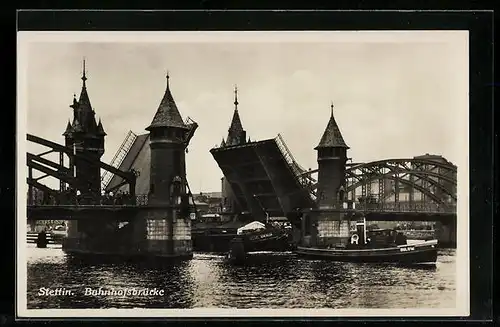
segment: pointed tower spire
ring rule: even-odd
[[[78,104],[77,100],[76,99],[76,95],[74,92],[73,97],[72,104],[68,107],[75,109],[77,108]]]
[[[67,126],[65,132],[61,135],[66,136],[68,136],[72,134],[73,130],[72,126],[71,125],[69,118],[68,121]]]
[[[231,134],[231,132],[237,132],[239,133],[243,131],[243,129],[240,117],[238,111],[238,103],[239,105],[237,94],[238,96],[238,92],[237,85],[235,85],[234,92],[234,103],[235,107],[234,111],[233,116],[229,130]]]
[[[81,78],[83,82],[83,87],[87,86],[86,85],[86,79],[87,81],[86,72],[86,61],[84,57],[83,60],[83,69],[82,78]]]
[[[174,100],[169,87],[169,75],[167,72],[167,84],[165,93],[163,97],[155,115],[151,124],[145,129],[149,131],[153,128],[158,127],[175,127],[184,129],[188,129],[182,118]]]
[[[333,101],[331,107],[331,115],[329,121],[321,139],[318,145],[315,149],[321,148],[332,147],[341,147],[349,149],[345,142],[338,126],[335,120],[333,113]]]
[[[221,141],[220,147],[225,147],[226,145],[226,143],[223,137],[222,139],[222,143]]]
[[[96,133],[99,135],[107,135],[104,130],[101,120],[101,118],[99,118],[99,121],[96,129],[97,129]]]
[[[231,145],[243,144],[246,140],[246,132],[243,128],[239,114],[238,109],[238,105],[239,103],[237,98],[238,92],[237,86],[235,84],[234,93],[234,104],[235,106],[230,126],[228,130],[228,134],[226,144],[230,146]]]
[[[234,90],[235,98],[234,96],[235,101],[234,99],[235,110],[238,110],[238,99],[237,95],[238,97],[238,92],[237,85],[236,84]]]
[[[84,57],[83,62],[82,80],[83,82],[81,91],[78,101],[76,101],[76,97],[73,102],[73,108],[75,108],[75,119],[77,118],[81,128],[85,132],[94,132],[93,127],[95,127],[95,119],[93,122],[93,111],[87,91],[86,84],[87,77],[86,76],[86,61]]]

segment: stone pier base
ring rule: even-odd
[[[94,220],[90,221],[68,221],[68,234],[63,243],[63,251],[68,253],[103,254],[130,257],[152,257],[179,258],[188,259],[192,258],[191,222],[189,218],[166,217],[165,211],[161,212],[150,210],[128,222]]]
[[[302,233],[301,242],[302,246],[311,247],[327,248],[332,247],[343,247],[347,245],[350,240],[350,220],[348,220],[345,214],[336,209],[332,208],[328,209],[312,210],[306,213],[303,219]]]
[[[442,247],[449,247],[453,248],[456,247],[457,239],[457,225],[456,220],[455,222],[443,223],[440,222],[436,223],[436,231],[435,231],[439,246]]]
[[[350,225],[349,221],[345,220],[320,220],[317,224],[318,236],[317,245],[320,247],[346,246],[349,239],[349,231]]]

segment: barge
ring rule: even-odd
[[[221,222],[219,215],[205,215],[202,222],[193,223],[192,233],[193,247],[193,251],[226,253],[230,250],[233,238],[241,238],[244,244],[246,252],[265,251],[283,251],[290,250],[293,243],[291,227],[285,223],[271,218],[265,223],[258,221],[252,221],[249,217],[245,217],[231,221]]]
[[[369,231],[366,230],[366,220],[364,218],[356,223],[356,231],[352,232],[348,243],[331,246],[325,248],[298,246],[295,252],[300,256],[315,259],[320,259],[349,262],[377,263],[416,264],[436,264],[438,253],[438,241],[434,239],[417,242],[412,244],[408,244],[407,239],[402,233],[391,229],[381,229]]]

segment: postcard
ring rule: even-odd
[[[469,219],[468,186],[469,98],[468,33],[464,31],[129,32],[23,32],[18,32],[17,201],[17,313],[20,318],[67,317],[276,317],[468,316],[469,312]]]

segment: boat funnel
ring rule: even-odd
[[[359,238],[358,243],[363,245],[366,244],[366,221],[365,217],[361,217],[363,218],[361,219],[356,222],[356,228],[357,234]]]

